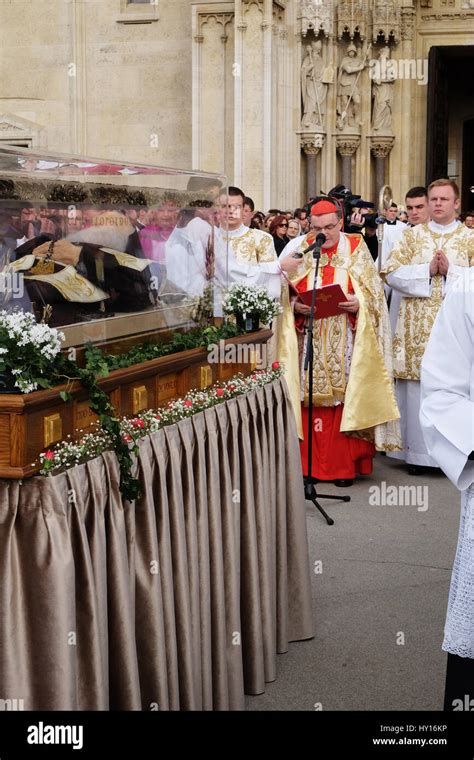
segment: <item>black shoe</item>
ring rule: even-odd
[[[337,479],[333,481],[335,486],[338,487],[349,487],[353,485],[353,479]]]
[[[423,475],[425,474],[427,469],[425,466],[415,465],[408,465],[408,472],[410,475],[417,476]]]

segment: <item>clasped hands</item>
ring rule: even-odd
[[[433,258],[430,263],[429,273],[431,277],[438,273],[446,277],[449,267],[449,261],[446,256],[442,250],[437,250]]]

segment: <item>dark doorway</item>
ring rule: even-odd
[[[447,176],[448,167],[448,86],[449,75],[445,49],[436,45],[430,49],[428,69],[429,73],[428,86],[427,131],[426,183],[426,185],[438,178]]]
[[[435,46],[430,49],[429,58],[429,69],[427,118],[426,184],[441,177],[450,177],[459,183],[462,194],[462,207],[464,212],[474,204],[474,195],[468,190],[474,183],[474,46]]]
[[[471,190],[471,187],[474,188],[474,118],[465,121],[463,127],[463,142],[462,165],[462,187],[461,191],[462,203],[462,208],[465,212],[474,209],[474,194]]]

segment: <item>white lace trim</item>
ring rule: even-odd
[[[456,554],[452,572],[444,639],[442,646],[443,650],[462,657],[474,658],[474,483],[462,494],[460,527]]]

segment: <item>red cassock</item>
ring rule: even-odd
[[[368,474],[372,473],[373,458],[375,454],[375,447],[372,443],[341,433],[340,428],[344,405],[342,403],[335,406],[321,406],[313,407],[312,435],[313,445],[313,458],[312,475],[321,480],[352,479],[359,474]],[[304,475],[308,474],[307,450],[308,420],[308,409],[302,403],[302,417],[304,440],[300,442],[301,455]],[[322,272],[322,285],[328,285],[334,283],[334,267],[327,263]],[[296,287],[303,293],[307,288],[307,282],[305,277]],[[331,248],[322,250],[330,257],[337,251],[337,245]],[[358,242],[356,238],[350,238],[351,252],[355,249]],[[349,314],[349,319],[354,325],[355,315]],[[355,293],[349,279],[349,293]],[[315,322],[315,331],[319,323]]]

